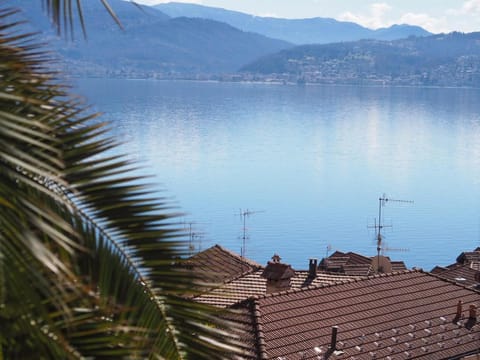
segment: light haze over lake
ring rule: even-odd
[[[378,197],[385,193],[389,198],[413,200],[413,204],[389,202],[382,210],[385,217],[385,240],[388,247],[410,250],[406,252],[389,251],[384,254],[395,260],[404,260],[409,268],[415,266],[430,270],[435,265],[449,265],[463,251],[471,251],[480,244],[480,89],[397,88],[342,86],[289,86],[260,84],[132,80],[85,79],[77,81],[78,89],[112,125],[114,135],[125,144],[120,148],[146,167],[139,173],[154,174],[159,190],[168,190],[163,195],[172,196],[185,213],[185,223],[195,222],[196,246],[204,249],[217,243],[239,253],[242,245],[242,222],[239,209],[258,211],[247,219],[248,234],[246,256],[263,264],[275,253],[298,269],[307,268],[309,257],[324,258],[329,244],[333,250],[358,252],[368,256],[376,255],[375,231],[368,228],[378,216]]]

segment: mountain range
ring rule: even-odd
[[[291,81],[317,83],[344,83],[412,85],[447,86],[480,86],[480,32],[465,34],[455,33],[434,35],[427,37],[413,37],[391,41],[366,40],[322,45],[304,45],[284,50],[264,57],[242,68],[244,72],[282,81]]]
[[[29,19],[28,30],[40,30],[42,40],[49,43],[61,58],[61,68],[69,74],[83,76],[131,77],[242,80],[297,82],[379,82],[383,84],[480,86],[480,38],[479,33],[465,34],[457,33],[433,35],[418,27],[403,25],[373,31],[352,23],[320,18],[294,20],[257,17],[232,11],[190,4],[168,3],[152,7],[135,5],[128,1],[107,0],[123,24],[122,30],[104,9],[101,1],[82,1],[88,39],[83,39],[80,23],[75,23],[73,41],[59,37],[45,16],[37,16],[42,10],[39,0],[10,0],[9,3],[24,10],[21,16]],[[303,42],[315,44],[296,45]]]
[[[273,38],[281,39],[297,45],[304,44],[321,44],[366,39],[391,40],[405,38],[409,36],[427,36],[432,34],[420,27],[402,24],[375,30],[366,28],[355,23],[339,21],[329,18],[286,19],[256,16],[234,11],[195,4],[170,2],[153,6],[171,17],[187,16],[188,17],[209,19],[223,22],[244,31],[258,33]]]
[[[147,6],[138,7],[129,2],[118,0],[107,0],[121,21],[124,30],[120,29],[103,7],[101,1],[83,1],[82,5],[87,33],[87,41],[82,38],[80,24],[76,23],[74,27],[75,37],[73,41],[59,38],[44,16],[37,16],[42,10],[40,0],[12,0],[11,3],[23,10],[23,14],[30,22],[32,28],[41,31],[43,39],[49,43],[63,58],[69,72],[86,75],[128,76],[138,74],[154,73],[159,74],[192,74],[234,72],[244,65],[262,56],[293,46],[286,41],[269,38],[259,34],[241,31],[225,23],[207,19],[181,17],[172,18],[158,10]]]

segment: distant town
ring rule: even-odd
[[[156,7],[144,6],[144,13],[124,1],[116,1],[112,3],[123,15],[122,20],[125,30],[121,30],[101,9],[101,3],[85,9],[87,18],[92,19],[89,42],[77,41],[70,42],[58,38],[48,22],[39,22],[37,4],[32,3],[25,15],[32,20],[32,31],[42,30],[42,41],[49,43],[58,54],[59,60],[54,67],[70,76],[169,80],[176,79],[210,81],[237,81],[288,84],[334,84],[407,86],[480,87],[480,32],[466,33],[432,34],[419,27],[404,25],[395,25],[389,28],[373,31],[354,24],[319,18],[301,21],[261,19],[245,14],[215,9],[215,17],[208,8],[200,6],[194,8],[201,13],[189,13],[192,9],[181,4],[168,4]]]
[[[480,59],[474,62],[465,62],[465,66],[460,67],[456,64],[443,65],[429,71],[415,74],[405,74],[394,76],[358,72],[353,69],[345,69],[344,65],[337,61],[332,61],[327,63],[313,64],[309,58],[304,61],[295,61],[300,70],[298,74],[290,73],[278,73],[266,74],[245,72],[217,74],[203,73],[192,74],[177,72],[156,72],[129,68],[119,69],[110,69],[94,66],[82,66],[81,71],[78,71],[79,67],[69,62],[63,66],[64,70],[73,77],[111,78],[134,79],[177,80],[210,81],[241,82],[249,82],[291,85],[322,84],[381,86],[429,86],[452,87],[480,87]]]

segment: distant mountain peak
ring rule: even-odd
[[[414,36],[427,36],[432,34],[420,27],[405,24],[393,25],[387,28],[372,30],[355,23],[340,21],[330,18],[315,17],[302,19],[290,19],[256,16],[236,11],[189,3],[169,2],[154,6],[171,17],[183,16],[201,18],[206,18],[227,23],[244,31],[259,33],[268,37],[280,39],[296,44],[320,44],[367,39],[392,40]]]

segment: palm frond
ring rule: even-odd
[[[83,34],[86,38],[87,32],[83,13],[81,0],[43,0],[43,5],[46,10],[49,17],[53,22],[58,34],[70,34],[73,38],[75,13],[77,14]],[[100,1],[103,5],[105,9],[121,29],[122,27],[121,22],[110,5],[107,0],[87,0],[90,1]]]
[[[194,283],[192,274],[178,266],[180,259],[189,253],[187,243],[177,224],[177,211],[167,199],[155,196],[151,188],[145,184],[146,178],[132,173],[133,165],[121,156],[108,155],[117,143],[106,134],[106,125],[91,121],[98,115],[89,113],[85,105],[69,94],[69,90],[49,68],[51,54],[43,49],[32,36],[15,33],[16,22],[8,20],[15,11],[0,8],[0,113],[0,320],[12,323],[8,328],[0,327],[0,353],[6,358],[29,358],[32,353],[38,358],[116,358],[219,359],[240,352],[242,346],[217,310],[189,301],[186,295],[201,286]],[[73,10],[69,1],[46,0],[52,16],[59,21],[69,21]]]

